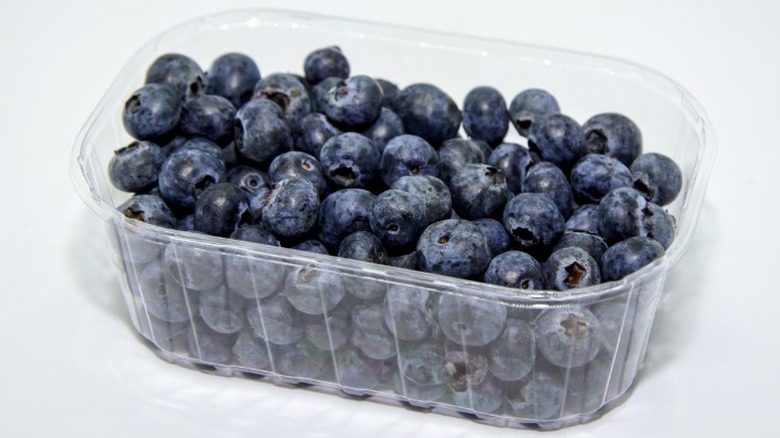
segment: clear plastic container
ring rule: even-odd
[[[134,327],[163,358],[181,365],[233,376],[258,377],[280,384],[306,383],[330,392],[473,418],[493,424],[517,427],[556,428],[594,419],[625,398],[641,365],[659,299],[668,273],[690,245],[716,149],[711,126],[700,106],[681,86],[657,72],[631,62],[554,49],[284,11],[248,10],[208,16],[174,27],[144,45],[127,63],[84,126],[75,143],[71,171],[79,193],[92,210],[104,220],[113,260]],[[563,112],[582,122],[600,112],[620,112],[632,118],[642,130],[645,149],[670,155],[683,170],[683,192],[667,209],[677,220],[677,237],[663,258],[620,281],[567,292],[531,291],[524,293],[483,283],[160,228],[124,218],[114,208],[130,196],[110,186],[106,168],[113,151],[131,142],[122,125],[121,112],[126,97],[142,85],[146,68],[157,56],[171,51],[186,54],[207,68],[216,57],[232,50],[253,56],[264,75],[277,71],[299,72],[310,50],[337,44],[349,58],[353,73],[385,78],[403,86],[417,82],[434,82],[460,103],[473,86],[494,85],[509,101],[519,90],[544,87],[557,97]],[[587,324],[586,336],[600,337],[594,358],[583,365],[580,351],[560,351],[556,359],[541,353],[540,340],[528,336],[543,314],[555,316],[565,315],[560,324],[581,324],[593,315],[600,322]],[[453,342],[441,332],[488,330],[487,324],[503,336],[485,345],[464,335],[461,342]],[[306,314],[291,308],[287,295],[313,296],[323,303]],[[523,143],[511,128],[508,140]],[[225,334],[208,327],[220,326]]]

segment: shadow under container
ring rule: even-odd
[[[161,357],[180,365],[243,377],[259,376],[279,384],[310,384],[314,389],[477,419],[495,425],[554,429],[598,418],[626,397],[641,366],[659,299],[668,273],[689,247],[702,202],[715,148],[711,125],[699,105],[682,87],[658,73],[634,63],[568,51],[285,11],[247,10],[208,16],[170,29],[143,46],[127,63],[83,128],[75,145],[70,171],[81,197],[105,223],[108,243],[133,325]],[[337,44],[349,58],[353,72],[390,80],[402,87],[417,82],[435,83],[459,103],[474,86],[492,85],[508,99],[526,88],[543,88],[557,96],[563,112],[581,122],[602,111],[627,114],[641,128],[646,152],[660,152],[676,160],[683,173],[682,193],[666,208],[676,219],[677,235],[664,257],[622,280],[567,292],[524,291],[311,253],[159,228],[123,217],[115,208],[130,196],[111,187],[106,169],[113,151],[131,142],[120,121],[124,100],[143,83],[146,67],[159,55],[170,52],[185,53],[205,67],[225,52],[242,52],[255,59],[264,75],[277,71],[298,71],[310,50]],[[563,347],[543,331],[549,324],[560,325],[588,342]],[[525,142],[511,130],[506,141]]]

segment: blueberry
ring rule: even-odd
[[[560,168],[551,163],[545,162],[540,162],[529,168],[523,183],[522,192],[527,193],[538,193],[547,194],[553,200],[565,219],[569,217],[573,210],[574,201],[571,187],[568,180]]]
[[[328,256],[329,252],[325,246],[319,241],[314,239],[310,239],[293,246],[292,248],[297,250],[309,252]]]
[[[237,186],[249,195],[257,191],[262,188],[268,188],[269,185],[267,173],[250,166],[244,165],[237,165],[229,170],[226,175],[226,180],[231,183]]]
[[[396,342],[394,336],[387,328],[384,323],[383,316],[383,308],[380,302],[377,304],[365,304],[355,306],[352,310],[352,333],[351,342],[356,347],[364,354],[372,359],[385,360],[395,356],[396,354]]]
[[[172,279],[188,290],[199,291],[206,291],[214,289],[222,284],[224,279],[223,272],[223,262],[222,255],[210,247],[198,247],[187,243],[175,244],[171,243],[164,249],[163,260],[168,272]]]
[[[205,324],[212,330],[216,332],[226,334],[235,333],[244,328],[247,302],[244,298],[236,296],[229,292],[228,288],[222,285],[213,290],[201,292],[199,295],[199,313]]]
[[[190,324],[189,320],[180,322],[169,322],[158,318],[148,312],[145,316],[139,316],[139,330],[142,336],[148,339],[158,348],[167,352],[173,351],[179,346],[181,341],[187,333]],[[137,311],[142,312],[141,307]]]
[[[437,319],[442,330],[448,339],[459,345],[470,347],[478,347],[485,346],[499,337],[504,328],[507,316],[507,308],[497,302],[446,294],[442,294],[439,298]]]
[[[224,163],[212,154],[199,149],[191,148],[187,149],[183,148],[172,153],[164,162],[161,168],[158,183],[161,195],[169,205],[184,212],[190,212],[194,210],[197,196],[210,185],[224,181],[226,177],[226,171]]]
[[[292,148],[292,135],[289,127],[285,120],[266,108],[264,104],[257,103],[253,100],[242,107],[236,114],[236,122],[234,128],[234,139],[237,154],[250,161],[261,165],[269,162],[276,156]]]
[[[419,136],[407,134],[403,134],[393,138],[387,144],[381,155],[380,169],[381,177],[386,185],[390,186],[401,177],[411,175],[423,175],[438,176],[438,154],[428,142]]]
[[[608,192],[621,187],[631,187],[633,180],[632,172],[621,162],[608,156],[600,154],[588,154],[577,162],[570,174],[571,188],[577,201],[581,204],[590,203],[598,203]]]
[[[492,375],[503,381],[517,381],[529,374],[534,368],[536,348],[533,329],[527,322],[516,318],[508,318],[503,331],[499,337],[488,346],[488,363]]]
[[[182,231],[195,231],[194,222],[194,213],[190,213],[176,222],[175,229]]]
[[[153,195],[135,195],[116,208],[125,217],[165,228],[173,228],[176,221],[175,217],[166,204],[159,196]]]
[[[223,149],[212,141],[205,138],[198,137],[188,138],[190,139],[185,138],[169,149],[166,155],[166,158],[171,156],[173,154],[185,150],[197,150],[197,151],[209,154],[223,162]]]
[[[592,117],[585,122],[582,127],[582,135],[585,152],[591,154],[603,154],[621,161],[626,166],[631,166],[632,162],[642,153],[642,138],[640,130],[632,120],[625,116],[617,113],[602,113]]]
[[[601,328],[599,322],[589,309],[573,306],[564,308],[551,308],[541,313],[534,322],[534,331],[539,352],[551,363],[557,366],[565,368],[572,368],[581,366],[593,360],[598,353],[601,342]]]
[[[630,237],[637,236],[655,237],[655,232],[658,231],[661,238],[669,243],[670,233],[668,226],[673,223],[668,215],[658,206],[651,208],[649,203],[640,192],[628,187],[624,187],[613,190],[602,199],[598,206],[599,220],[599,232],[610,244],[615,243]],[[657,222],[660,226],[657,231],[654,226]],[[658,214],[658,218],[653,217]]]
[[[630,170],[634,178],[633,183],[633,187],[641,193],[650,201],[658,205],[663,206],[667,205],[675,199],[681,190],[682,182],[682,175],[679,166],[670,158],[662,154],[656,153],[646,153],[638,156],[631,164]]]
[[[319,157],[322,146],[331,138],[335,136],[344,133],[327,120],[326,116],[320,113],[310,113],[303,118],[301,124],[301,132],[296,141],[296,149],[314,156]]]
[[[438,162],[439,178],[448,185],[452,178],[460,169],[469,164],[479,164],[487,162],[487,157],[480,147],[478,142],[470,139],[453,138],[445,141],[439,146],[438,151],[439,158]]]
[[[229,100],[235,108],[239,108],[251,99],[256,84],[261,78],[260,70],[251,57],[241,53],[226,53],[214,60],[207,73],[208,79],[208,93],[221,96]]]
[[[256,255],[249,253],[247,255],[231,254],[225,257],[224,268],[226,282],[231,291],[244,298],[257,300],[267,297],[281,290],[287,271],[284,267],[267,260],[262,260]],[[242,227],[239,231],[245,230],[249,227]],[[274,237],[270,235],[269,240]],[[273,246],[278,246],[278,242]]]
[[[281,154],[274,158],[268,169],[268,175],[270,183],[274,184],[284,179],[298,177],[306,179],[313,184],[319,195],[323,194],[326,188],[326,183],[320,163],[315,157],[306,153],[297,151],[290,151]]]
[[[382,106],[389,109],[393,109],[395,100],[399,92],[399,88],[396,84],[385,79],[379,78],[374,78],[381,88],[383,93],[383,99]]]
[[[467,412],[477,414],[490,413],[499,409],[503,403],[505,383],[500,381],[488,374],[483,381],[477,385],[469,386],[464,391],[457,391],[453,392],[453,401],[456,407],[466,408]]]
[[[159,263],[148,263],[140,273],[138,280],[144,307],[148,313],[163,321],[174,323],[188,321],[192,315],[197,314],[197,296],[193,294],[188,294],[168,273]]]
[[[167,85],[159,84],[148,84],[134,92],[125,103],[122,116],[123,124],[127,132],[133,137],[139,140],[145,140],[155,142],[162,142],[171,137],[180,120],[181,107],[179,99],[174,90]]]
[[[642,268],[654,260],[663,256],[665,252],[663,246],[655,240],[648,237],[631,237],[615,244],[606,250],[601,260],[604,280],[609,281],[618,280]]]
[[[405,133],[401,119],[398,115],[388,108],[382,107],[379,116],[376,120],[369,128],[361,133],[372,140],[381,154],[386,145],[391,139],[396,137]]]
[[[420,197],[424,203],[426,211],[427,222],[432,223],[447,218],[452,208],[452,202],[450,190],[440,179],[429,175],[410,175],[399,178],[391,185],[391,189],[404,191]]]
[[[488,157],[487,164],[499,169],[504,173],[508,187],[512,193],[517,194],[522,192],[523,184],[527,173],[533,162],[530,153],[526,147],[518,144],[505,142],[497,146]]]
[[[348,346],[334,354],[337,371],[338,382],[344,392],[351,395],[360,396],[366,395],[380,386],[383,376],[387,371],[387,366],[383,361],[370,358],[351,346]]]
[[[248,224],[251,220],[246,194],[234,184],[226,182],[210,185],[197,197],[194,216],[194,230],[212,235],[226,237],[230,235],[243,225]]]
[[[303,83],[299,78],[292,74],[286,73],[274,73],[259,80],[256,85],[254,91],[253,99],[267,99],[277,104],[284,114],[284,118],[293,134],[300,132],[301,122],[304,117],[312,111],[312,104],[308,91]]]
[[[556,205],[548,195],[536,193],[522,193],[513,197],[506,205],[503,214],[503,224],[513,241],[521,248],[532,250],[537,250],[549,247],[557,241],[564,232],[564,219]]]
[[[232,349],[238,336],[231,334],[224,334],[213,331],[204,323],[199,319],[193,319],[188,335],[188,345],[190,354],[194,358],[207,363],[217,365],[229,365],[232,361]]]
[[[509,109],[509,113],[511,121],[518,133],[524,137],[528,137],[530,129],[536,119],[546,115],[561,112],[558,103],[554,96],[545,90],[541,89],[527,89],[517,94],[510,103]]]
[[[384,302],[383,312],[385,324],[393,335],[400,340],[411,342],[421,341],[431,336],[436,323],[433,313],[432,298],[427,290],[414,287],[398,285],[391,285],[387,290]]]
[[[293,270],[288,276],[284,288],[284,294],[288,300],[298,311],[310,315],[321,315],[333,309],[343,300],[345,293],[343,281],[339,273],[306,266]]]
[[[444,341],[444,352],[445,364],[444,368],[447,385],[455,392],[460,392],[467,391],[470,386],[478,386],[489,376],[489,367],[486,348],[465,347],[448,339]]]
[[[421,137],[431,144],[437,145],[446,140],[455,137],[457,133],[462,120],[462,115],[457,105],[450,96],[434,85],[422,83],[416,83],[408,86],[400,91],[395,100],[394,109],[401,119],[407,133]]]
[[[237,364],[255,370],[262,370],[269,371],[271,363],[268,349],[268,345],[265,340],[256,336],[252,330],[247,329],[240,332],[232,350]]]
[[[362,261],[370,263],[385,264],[389,262],[387,253],[379,238],[367,231],[357,231],[343,238],[337,253],[338,257]]]
[[[667,250],[675,238],[675,219],[661,207],[651,202],[647,204],[650,212],[650,219],[649,217],[650,227],[648,236],[658,241]]]
[[[318,214],[318,222],[317,235],[319,240],[326,246],[336,250],[345,236],[357,231],[370,231],[369,219],[376,196],[367,190],[361,189],[344,189],[329,194],[322,202]]]
[[[338,46],[331,46],[315,50],[307,55],[304,61],[304,72],[306,79],[310,84],[315,85],[324,79],[331,77],[336,77],[344,79],[348,78],[350,74],[350,66],[348,61]]]
[[[114,187],[126,192],[142,192],[156,186],[161,166],[165,159],[164,153],[158,145],[145,141],[134,141],[128,145],[115,151],[109,162],[108,168],[109,178]]]
[[[374,201],[369,218],[371,230],[382,242],[390,252],[396,252],[413,247],[427,225],[427,216],[424,202],[420,197],[403,191],[390,189],[383,192]]]
[[[274,246],[281,246],[278,240],[268,229],[261,225],[249,225],[247,226],[243,226],[235,230],[229,237],[238,240]]]
[[[508,250],[510,246],[510,239],[503,225],[497,220],[490,218],[483,218],[472,221],[473,224],[477,226],[485,237],[490,251],[491,258],[495,257],[500,254]]]
[[[181,112],[179,128],[182,133],[191,137],[203,137],[223,146],[228,144],[232,139],[236,113],[236,109],[230,101],[223,97],[214,95],[198,95],[185,99],[181,107]]]
[[[505,395],[508,404],[517,416],[524,419],[535,420],[553,419],[559,416],[566,397],[564,386],[557,378],[547,372],[537,370],[525,378],[510,385],[506,388]]]
[[[566,381],[566,390],[565,413],[582,413],[595,411],[621,392],[619,388],[622,383],[619,383],[623,364],[616,361],[612,354],[600,354],[586,365],[568,370]]]
[[[565,230],[571,230],[584,231],[595,234],[598,234],[599,230],[599,225],[598,204],[585,204],[576,208],[568,219],[565,224]]]
[[[499,91],[494,88],[486,86],[481,86],[473,89],[466,95],[463,106],[463,126],[466,133],[473,138],[483,140],[491,145],[497,145],[502,141],[508,130],[509,116],[504,98]]]
[[[542,268],[538,261],[529,254],[519,251],[512,251],[503,252],[492,259],[484,275],[484,282],[502,286],[529,290],[542,289],[544,285],[543,281]]]
[[[428,226],[421,235],[417,244],[418,262],[418,269],[425,271],[460,278],[474,278],[482,274],[490,262],[490,251],[485,237],[477,226],[465,220],[459,219],[447,219]]]
[[[598,262],[585,250],[579,247],[573,246],[569,246],[557,250],[552,253],[542,266],[545,286],[548,289],[562,291],[599,284],[601,281],[601,275]]]
[[[326,313],[328,315],[306,315],[304,318],[304,331],[309,340],[320,349],[329,351],[339,349],[349,340],[351,332],[351,325],[350,312],[346,306],[340,305]]]
[[[614,299],[610,301],[604,301],[594,304],[591,308],[591,310],[598,320],[602,329],[602,342],[607,352],[614,354],[624,332],[626,339],[622,340],[626,343],[636,309],[636,306],[629,302]]]
[[[530,150],[536,153],[545,161],[551,162],[567,173],[580,157],[586,154],[580,125],[572,118],[560,113],[553,113],[536,118],[528,134],[528,145]]]
[[[306,338],[301,338],[295,342],[290,344],[276,346],[274,349],[274,360],[275,368],[277,373],[297,379],[301,378],[316,379],[324,375],[332,366],[332,359],[329,353],[318,348]]]
[[[343,78],[333,76],[326,78],[314,85],[311,89],[310,96],[312,108],[312,112],[324,113],[324,108],[327,104],[327,98],[328,92],[343,80]],[[323,113],[322,117],[326,117]],[[329,125],[332,122],[328,121]]]
[[[558,242],[553,249],[554,252],[565,247],[575,246],[583,249],[591,255],[596,261],[600,261],[602,256],[608,247],[606,241],[599,235],[591,232],[578,230],[566,230]]]
[[[308,180],[301,178],[288,178],[277,183],[272,190],[265,205],[262,210],[263,223],[276,235],[291,238],[305,235],[316,223],[320,203],[316,189]]]
[[[452,196],[452,206],[459,216],[466,219],[476,219],[500,216],[505,205],[512,196],[508,188],[503,172],[496,168],[485,164],[468,164],[455,174],[450,182],[450,188]]]
[[[302,314],[296,311],[289,302],[284,294],[276,294],[253,305],[251,303],[247,313],[247,320],[253,331],[254,335],[276,345],[286,345],[296,342],[301,336],[303,331]]]
[[[371,140],[366,137],[356,133],[349,132],[334,136],[327,141],[320,150],[319,157],[325,175],[331,183],[342,188],[363,188],[368,186],[377,178],[380,161],[380,153]]]
[[[448,390],[446,383],[448,379],[445,369],[446,363],[442,343],[431,340],[416,344],[404,343],[400,344],[398,361],[399,371],[394,380],[395,391],[404,397],[411,405],[423,408],[428,408],[444,397]]]
[[[200,66],[191,58],[185,55],[174,53],[168,53],[160,56],[150,65],[146,73],[145,84],[156,83],[165,84],[172,87],[181,99],[185,96],[204,94],[207,88],[207,82],[206,77]]]
[[[389,259],[389,265],[391,266],[414,270],[417,266],[418,257],[416,250],[408,253],[395,256],[391,256]]]
[[[362,130],[371,126],[379,117],[383,97],[381,88],[372,77],[364,75],[355,75],[338,82],[327,92],[325,102],[321,109],[327,116],[337,126],[352,130]]]

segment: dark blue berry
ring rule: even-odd
[[[211,330],[202,320],[195,318],[190,325],[188,333],[188,346],[191,357],[212,365],[225,365],[231,363],[232,355],[232,348],[238,336],[230,334],[224,334]]]
[[[344,79],[348,78],[350,74],[350,68],[349,63],[339,47],[335,46],[331,46],[316,50],[308,54],[304,61],[304,72],[306,79],[310,84],[315,85],[324,79],[331,77],[336,77]]]
[[[533,162],[530,153],[526,147],[515,143],[509,143],[505,142],[496,147],[487,158],[487,164],[499,169],[504,173],[508,187],[512,193],[517,194],[522,192],[523,184],[527,173]]]
[[[268,229],[261,225],[249,225],[247,226],[242,226],[234,231],[229,237],[233,239],[267,245],[276,246],[281,246],[278,240]]]
[[[578,161],[570,173],[571,188],[577,202],[582,204],[589,203],[597,203],[609,192],[620,187],[631,187],[633,180],[631,171],[621,162],[608,156],[600,154],[588,154]]]
[[[207,82],[206,77],[200,66],[192,59],[185,55],[174,53],[160,55],[151,65],[147,70],[145,84],[156,83],[165,84],[171,87],[177,93],[179,100],[186,96],[204,94],[207,88]]]
[[[518,251],[507,251],[496,256],[491,260],[486,270],[483,278],[486,283],[494,284],[502,286],[528,290],[532,290],[543,289],[544,285],[541,265],[534,257],[524,252]]]
[[[376,121],[380,114],[382,99],[382,90],[373,78],[365,75],[355,75],[338,82],[327,92],[325,102],[321,109],[334,124],[345,129],[360,130],[368,128]]]
[[[163,261],[170,277],[187,290],[198,291],[209,291],[218,287],[224,282],[224,265],[221,253],[214,251],[210,248],[197,247],[187,242],[179,244],[168,244],[163,253]]]
[[[295,270],[288,275],[284,288],[284,294],[292,306],[299,311],[309,315],[321,315],[334,309],[343,299],[345,295],[345,290],[341,275],[336,272],[318,269],[314,267],[305,266]]]
[[[487,267],[490,261],[490,250],[484,235],[477,226],[465,220],[459,219],[447,219],[430,225],[424,231],[417,242],[418,268],[424,271],[460,278],[474,278],[480,276]]]
[[[436,324],[432,304],[433,299],[427,289],[398,285],[391,285],[387,290],[384,302],[384,321],[390,332],[402,341],[414,342],[421,341],[431,336]]]
[[[391,139],[387,144],[381,155],[380,170],[381,178],[387,186],[391,186],[399,178],[410,175],[423,175],[438,176],[438,155],[431,145],[424,139],[416,135],[404,134]]]
[[[288,178],[276,184],[269,195],[266,204],[262,209],[263,222],[275,235],[291,238],[299,237],[305,235],[316,223],[320,203],[316,188],[308,180],[301,178]]]
[[[365,188],[377,178],[380,161],[380,153],[371,140],[357,133],[348,132],[330,138],[321,148],[319,158],[325,175],[329,181],[339,187],[346,188]]]
[[[558,113],[553,113],[537,118],[530,129],[528,137],[528,146],[531,151],[536,153],[545,161],[551,162],[567,173],[576,162],[585,152],[581,127],[575,120],[568,116]]]
[[[536,119],[546,115],[561,112],[556,99],[547,91],[540,89],[528,89],[521,92],[514,97],[510,104],[509,109],[510,120],[519,134],[524,137],[528,137],[531,128]]]
[[[356,347],[364,354],[370,358],[378,360],[386,360],[396,355],[396,339],[384,324],[383,305],[379,303],[356,305],[352,310],[352,331],[351,342]]]
[[[294,249],[324,255],[328,255],[329,253],[326,247],[318,240],[311,239],[300,243],[292,247]]]
[[[592,117],[585,122],[582,127],[582,135],[585,153],[594,154],[603,154],[619,160],[626,166],[630,167],[632,163],[642,152],[642,138],[640,130],[632,120],[623,115],[615,113],[602,113]]]
[[[381,154],[387,143],[393,138],[405,133],[401,119],[390,109],[382,107],[379,116],[376,120],[369,128],[362,132],[363,135],[371,139],[378,149]]]
[[[371,230],[385,245],[390,252],[397,252],[412,248],[420,235],[428,224],[424,200],[419,197],[407,192],[392,189],[382,192],[374,201],[369,219]]]
[[[256,84],[261,78],[260,70],[251,57],[241,53],[226,53],[215,59],[207,73],[208,81],[208,93],[221,96],[229,100],[235,108],[239,108],[251,99]]]
[[[606,241],[599,235],[588,231],[576,230],[566,230],[553,249],[554,251],[571,246],[575,246],[585,250],[597,261],[600,261],[603,254],[608,247]]]
[[[421,137],[432,144],[437,145],[446,140],[456,136],[462,120],[461,112],[450,96],[434,85],[422,83],[418,83],[409,86],[400,91],[395,100],[394,109],[401,119],[407,133]]]
[[[598,353],[601,342],[601,330],[599,322],[590,310],[582,307],[574,307],[555,308],[549,309],[541,313],[534,322],[534,331],[539,352],[551,363],[557,366],[565,368],[573,368],[581,366],[593,360]]]
[[[452,208],[452,202],[450,190],[442,181],[435,177],[427,175],[411,175],[402,177],[395,181],[390,188],[407,192],[420,197],[423,201],[425,205],[427,221],[429,223],[448,218],[450,212]]]
[[[637,271],[654,260],[663,256],[665,251],[663,247],[656,240],[646,237],[631,237],[610,247],[604,254],[601,260],[604,280],[609,281],[618,280],[632,273]]]
[[[210,185],[224,181],[226,176],[225,164],[213,154],[196,148],[185,148],[174,152],[166,159],[161,168],[158,183],[161,195],[172,207],[187,212],[194,210],[197,196]]]
[[[287,123],[291,132],[294,134],[300,133],[301,123],[302,119],[312,111],[312,105],[308,91],[305,85],[299,78],[292,74],[286,73],[274,73],[259,80],[256,85],[254,91],[253,99],[267,99],[277,104],[284,115],[284,119]]]
[[[331,138],[342,133],[342,131],[334,126],[323,113],[310,113],[302,119],[301,126],[301,132],[296,139],[296,149],[307,153],[311,155],[319,157],[322,146]]]
[[[513,318],[507,318],[504,329],[500,336],[488,346],[488,362],[491,374],[502,381],[517,381],[528,375],[534,368],[536,348],[533,329],[529,324],[521,319]]]
[[[500,215],[507,201],[512,197],[503,174],[499,169],[485,164],[469,164],[462,168],[459,172],[455,174],[450,182],[450,188],[452,196],[452,206],[459,216],[466,219],[488,218]]]
[[[521,248],[529,250],[537,250],[552,246],[564,232],[564,219],[556,205],[548,195],[536,193],[521,193],[512,198],[505,207],[503,214],[503,224],[513,241]]]
[[[172,88],[163,84],[148,84],[134,92],[125,103],[122,116],[123,124],[127,132],[133,137],[139,140],[146,140],[159,143],[164,142],[171,137],[180,120],[181,108],[180,99]]]
[[[205,325],[215,332],[226,334],[236,333],[244,327],[247,303],[247,299],[231,294],[226,286],[222,285],[214,290],[201,292],[199,295],[199,313]]]
[[[200,194],[196,200],[194,223],[195,230],[217,236],[227,237],[237,230],[241,225],[248,224],[251,220],[246,194],[233,183],[224,182],[211,185]]]
[[[253,167],[245,165],[238,165],[233,167],[227,172],[226,179],[229,182],[235,185],[247,193],[247,195],[251,194],[262,188],[268,188],[268,174]]]
[[[438,159],[439,177],[445,184],[449,184],[453,176],[462,168],[468,164],[481,164],[487,162],[487,157],[481,149],[478,142],[470,139],[453,138],[445,141],[438,147],[439,161]]]
[[[508,250],[511,243],[510,239],[506,231],[501,222],[491,218],[483,218],[472,221],[473,224],[477,226],[486,238],[491,255],[492,258]]]
[[[320,163],[315,157],[303,152],[295,151],[290,151],[281,154],[274,158],[268,169],[269,183],[274,184],[284,179],[295,177],[304,178],[313,184],[319,195],[324,193],[327,186]]]
[[[283,293],[279,293],[249,306],[247,313],[247,320],[252,330],[254,335],[276,345],[288,345],[297,341],[303,335],[303,315],[294,309]]]
[[[237,364],[255,370],[270,370],[270,356],[268,350],[268,344],[264,339],[257,337],[251,329],[245,329],[240,332],[232,350]]]
[[[481,86],[473,89],[466,95],[463,106],[463,128],[470,137],[484,141],[491,145],[497,145],[502,141],[508,130],[509,122],[509,115],[504,98],[499,91],[494,88],[486,86]]]
[[[131,219],[139,220],[146,223],[167,228],[174,228],[174,224],[176,223],[176,219],[167,205],[159,196],[153,195],[140,194],[132,197],[116,208],[124,216]]]
[[[236,122],[234,128],[234,137],[236,152],[241,156],[257,164],[265,164],[269,162],[276,156],[292,148],[292,135],[288,124],[273,111],[267,108],[267,103],[256,103],[254,99],[245,105],[236,113]]]
[[[188,294],[170,275],[160,263],[149,263],[140,272],[138,280],[141,296],[146,310],[155,317],[167,322],[179,322],[188,321],[192,316],[197,314],[197,294]]]
[[[388,255],[382,243],[378,237],[367,231],[357,231],[346,236],[340,243],[337,256],[344,258],[379,264],[389,264]]]
[[[328,195],[322,202],[318,214],[318,223],[317,236],[321,242],[335,251],[345,236],[357,231],[370,231],[369,219],[376,196],[367,190],[361,189],[343,189]]]
[[[394,109],[394,103],[395,99],[399,92],[399,88],[396,84],[385,79],[379,78],[375,78],[376,82],[380,85],[383,93],[383,99],[382,106],[390,109]]]
[[[630,169],[633,176],[633,187],[641,193],[650,201],[658,205],[663,206],[667,205],[675,199],[681,190],[682,184],[682,175],[679,166],[670,158],[664,155],[657,153],[645,153],[637,157],[632,163]]]
[[[522,188],[522,191],[526,193],[540,193],[548,195],[555,203],[565,220],[572,214],[574,202],[571,187],[568,180],[560,168],[551,163],[545,162],[540,162],[528,169]]]
[[[599,223],[598,204],[584,204],[575,209],[565,224],[565,230],[573,230],[584,231],[596,234],[599,234]]]
[[[567,246],[553,252],[544,263],[542,269],[546,289],[561,291],[595,285],[601,283],[601,275],[598,262],[585,250],[579,247],[573,246]]]
[[[500,336],[504,329],[507,316],[507,308],[499,302],[478,299],[450,294],[441,294],[439,298],[437,318],[442,331],[449,340],[458,345],[470,347],[479,347],[487,345]]]
[[[236,113],[236,109],[230,101],[223,97],[215,95],[199,95],[186,98],[182,104],[179,128],[182,133],[191,137],[203,137],[223,146],[228,144],[232,140]]]
[[[126,146],[115,151],[109,162],[108,170],[110,182],[117,188],[126,192],[141,192],[156,186],[161,166],[165,159],[165,155],[160,147],[153,143],[144,141],[135,141]]]

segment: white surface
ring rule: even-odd
[[[777,168],[780,152],[776,135],[780,97],[780,33],[777,26],[780,8],[776,2],[753,1],[560,2],[450,2],[439,1],[331,2],[315,5],[297,1],[132,1],[14,2],[4,6],[0,28],[0,130],[1,273],[0,312],[0,436],[116,436],[373,436],[514,436],[534,433],[485,426],[463,420],[238,379],[222,378],[188,370],[163,362],[134,337],[113,273],[108,270],[104,240],[92,215],[76,196],[67,174],[69,151],[80,127],[128,57],[141,44],[172,25],[206,13],[251,6],[280,7],[541,44],[609,55],[640,62],[664,73],[687,87],[711,116],[720,148],[692,249],[669,276],[666,300],[657,318],[646,362],[631,398],[597,421],[551,434],[563,436],[776,436],[774,421],[780,404],[780,351],[776,327],[780,296],[777,284]]]

